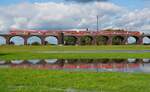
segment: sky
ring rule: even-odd
[[[99,29],[117,28],[121,29],[125,29],[131,31],[138,31],[143,32],[147,34],[150,33],[150,1],[148,0],[0,0],[0,33],[6,33],[8,32],[12,29],[29,29],[42,30],[63,29],[84,29],[88,28],[92,30],[96,30],[96,17],[98,14],[99,18]]]
[[[98,15],[99,17],[100,29],[113,28],[127,29],[133,31],[137,30],[143,32],[149,33],[150,25],[150,7],[148,6],[150,3],[148,0],[1,0],[0,3],[0,32],[7,32],[11,29],[35,29],[39,30],[44,29],[48,30],[53,29],[85,29],[87,28],[92,29],[96,29],[96,16]]]

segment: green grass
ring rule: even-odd
[[[15,46],[5,45],[7,46],[3,45],[5,46],[0,46],[0,51],[10,51],[8,52],[17,51],[28,51],[32,50],[33,51],[38,51],[36,50],[41,51],[41,50],[44,51],[50,50],[53,51],[65,51],[80,50],[78,51],[83,50],[150,50],[150,45],[111,45],[113,46],[109,45],[95,46],[49,46],[51,45],[47,46]]]
[[[49,59],[53,58],[64,59],[84,58],[92,59],[95,58],[150,58],[150,53],[106,53],[73,53],[74,52],[68,53],[59,53],[59,52],[66,51],[72,51],[95,50],[150,50],[150,46],[138,45],[122,45],[120,46],[0,46],[0,59],[2,60],[19,59]],[[58,53],[37,53],[37,51],[41,52],[42,51],[59,51]]]
[[[0,92],[150,92],[150,74],[140,73],[128,73],[108,72],[97,73],[95,72],[65,72],[62,70],[35,70],[31,69],[13,68],[1,68],[0,71]],[[36,53],[35,51],[71,51],[92,50],[150,50],[150,46],[137,45],[137,46],[132,45],[128,45],[128,46],[123,45],[121,46],[0,46],[0,59],[4,60],[19,59],[39,59],[58,58],[63,59],[68,58],[66,59],[81,58],[92,58],[90,59],[99,58],[150,58],[150,53],[52,53]]]
[[[18,69],[20,68],[13,69],[8,68],[6,69],[0,69],[0,92],[150,92],[150,74],[138,73],[115,73],[109,72],[105,73],[85,72],[66,72],[59,70],[60,71],[54,70],[43,70],[23,69]],[[66,91],[68,90],[75,90],[73,91]]]
[[[132,53],[99,53],[101,54],[97,53],[81,53],[83,54],[79,53],[74,54],[72,53],[68,53],[62,54],[58,53],[52,54],[43,54],[37,53],[39,54],[35,53],[10,53],[6,54],[1,54],[0,57],[1,60],[18,60],[25,59],[23,60],[30,59],[93,59],[108,58],[113,58],[118,59],[116,58],[120,59],[119,58],[123,59],[130,58],[150,58],[150,53],[134,53],[136,54]]]

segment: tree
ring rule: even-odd
[[[64,37],[64,44],[67,45],[75,45],[76,44],[76,40],[77,40],[75,37],[71,36],[66,36],[68,37]]]
[[[81,45],[91,45],[92,43],[92,37],[88,36],[83,36],[85,37],[81,37]]]
[[[31,43],[31,45],[40,45],[40,43],[38,42],[35,42]]]
[[[124,38],[120,36],[115,36],[114,38],[113,36],[112,43],[114,45],[121,45],[123,42]]]
[[[55,45],[57,44],[48,43],[50,42],[46,41],[45,40],[44,45]]]
[[[98,45],[106,45],[108,41],[108,37],[104,36],[100,36],[95,39],[97,39],[96,42]]]

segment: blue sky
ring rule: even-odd
[[[144,8],[145,4],[146,3],[142,0],[111,0],[111,2],[115,3],[122,6],[129,8],[129,9],[133,9]]]
[[[112,2],[117,4],[131,9],[142,8],[146,5],[144,4],[148,2],[147,0],[109,0],[109,2]],[[62,2],[66,2],[63,0],[1,0],[0,3],[0,5],[4,5],[5,6],[9,5],[14,4],[25,2],[35,3],[36,2],[59,2],[57,3]]]

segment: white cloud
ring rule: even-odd
[[[138,10],[131,11],[123,7],[114,4],[109,2],[98,2],[83,4],[74,3],[72,4],[60,3],[49,2],[45,3],[33,3],[35,4],[27,3],[23,3],[15,5],[12,5],[7,7],[1,6],[0,9],[1,14],[0,15],[0,30],[3,31],[9,31],[10,28],[25,29],[64,29],[69,28],[73,29],[78,28],[87,28],[96,29],[96,15],[100,15],[100,20],[101,27],[106,28],[128,28],[128,29],[137,31],[141,30],[147,32],[150,30],[149,23],[150,25],[150,9],[146,8]]]

